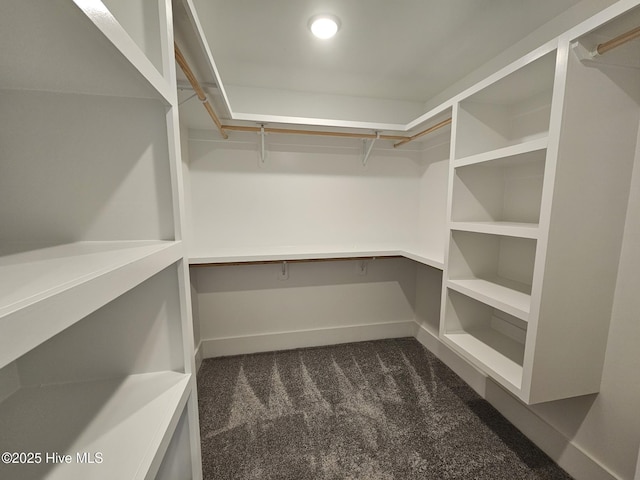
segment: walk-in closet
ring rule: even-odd
[[[600,480],[640,480],[640,383],[635,380],[640,364],[640,50],[639,0],[485,1],[326,2],[190,0],[6,0],[0,10],[0,479],[143,479],[147,480],[509,478]],[[314,19],[333,27],[334,38],[318,38]]]

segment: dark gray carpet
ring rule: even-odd
[[[205,360],[198,375],[203,465],[206,480],[256,479],[291,480],[318,479],[328,480],[495,479],[567,479],[571,478],[451,371],[414,339],[407,338]]]

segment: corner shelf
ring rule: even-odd
[[[303,261],[328,260],[334,260],[371,257],[394,257],[401,256],[431,267],[442,270],[444,263],[442,259],[434,255],[419,251],[413,248],[399,245],[383,245],[371,244],[369,245],[355,245],[291,246],[244,248],[222,248],[214,249],[210,252],[202,252],[190,255],[189,264],[193,266],[211,264],[227,264],[261,262]]]
[[[0,443],[3,451],[13,451],[52,452],[71,455],[74,461],[69,464],[46,464],[44,457],[39,465],[3,465],[0,469],[9,476],[26,480],[43,478],[67,480],[80,479],[146,479],[154,477],[191,390],[193,381],[191,375],[172,372],[161,372],[135,375],[112,379],[21,388],[0,405],[0,428],[3,433]],[[76,453],[102,453],[102,463],[76,463]]]

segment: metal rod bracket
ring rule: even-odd
[[[368,146],[367,145],[367,140],[363,138],[363,157],[362,162],[363,166],[366,166],[368,160],[376,140],[380,139],[380,134],[379,132],[375,132],[376,137],[371,140]]]

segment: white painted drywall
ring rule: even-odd
[[[0,236],[4,241],[24,241],[65,242],[87,240],[174,239],[171,186],[168,164],[165,107],[158,102],[140,99],[24,91],[1,91],[0,142],[2,146],[3,168],[0,178],[0,216],[3,220]]]
[[[378,259],[367,262],[365,275],[359,273],[359,260],[288,264],[288,278],[283,280],[278,278],[282,268],[280,264],[203,267],[191,269],[197,280],[201,331],[203,344],[220,339],[239,342],[239,337],[256,337],[295,332],[316,331],[315,336],[321,338],[328,330],[334,331],[348,327],[363,327],[387,324],[413,323],[416,288],[416,264],[408,259]],[[326,343],[340,343],[334,340]]]
[[[217,141],[207,132],[192,132],[189,145],[193,236],[191,256],[207,256],[220,249],[298,246],[321,246],[352,248],[374,244],[390,244],[396,247],[417,241],[419,197],[419,181],[424,172],[419,153],[410,149],[393,149],[389,141],[377,143],[365,167],[362,163],[362,142],[358,139],[343,139],[277,135],[266,135],[266,162],[260,160],[259,135],[232,133],[230,140]]]
[[[640,383],[637,379],[640,368],[640,356],[637,351],[640,340],[640,297],[637,292],[640,282],[640,140],[636,147],[636,154],[615,295],[600,394],[596,396],[583,397],[536,406],[532,409],[565,435],[622,479],[632,479],[635,471],[638,446],[640,442],[640,416],[637,411],[640,400]],[[576,342],[581,337],[576,331]]]

